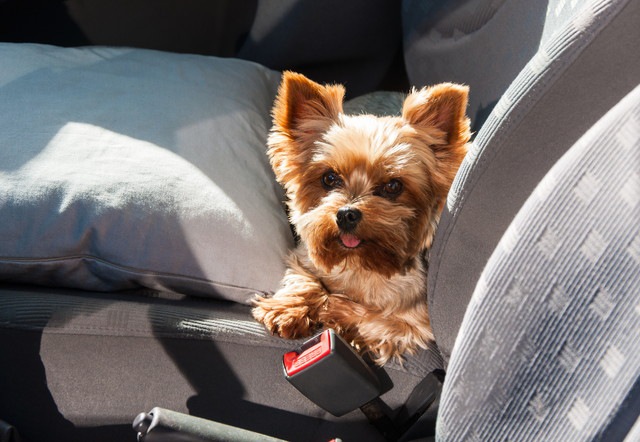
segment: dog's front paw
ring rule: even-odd
[[[359,331],[362,333],[358,338],[362,342],[362,346],[367,349],[373,361],[377,364],[381,366],[390,360],[394,359],[402,364],[403,356],[407,354],[415,354],[419,348],[426,349],[433,340],[433,335],[429,327],[423,324],[419,327],[414,327],[396,320],[394,329],[389,328],[384,332],[373,335],[370,329],[365,327]]]
[[[318,324],[309,317],[309,307],[305,305],[291,305],[283,304],[282,300],[277,298],[270,298],[258,297],[254,302],[255,306],[252,311],[254,318],[258,321],[264,324],[267,329],[272,333],[287,339],[294,339],[309,336],[315,329]]]
[[[373,362],[379,366],[383,366],[391,359],[395,359],[401,363],[403,362],[402,353],[403,353],[398,347],[397,343],[389,341],[379,340],[381,341],[371,341],[362,344],[366,350]]]

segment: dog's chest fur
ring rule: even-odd
[[[382,275],[374,271],[370,271],[357,266],[350,266],[346,264],[336,266],[329,272],[325,272],[315,267],[309,258],[305,246],[301,245],[297,250],[300,261],[317,276],[330,294],[341,294],[356,302],[379,310],[400,312],[412,308],[418,303],[426,303],[426,267],[421,257],[415,257],[415,264],[403,274],[398,273],[390,277]]]

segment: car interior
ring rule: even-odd
[[[384,441],[640,441],[640,2],[636,0],[324,0],[180,1],[0,0],[0,441]],[[265,156],[272,106],[284,70],[302,73],[317,82],[346,85],[345,112],[376,114],[412,89],[449,81],[467,85],[473,140],[450,189],[428,257],[427,301],[435,342],[428,348],[377,368],[329,329],[310,339],[288,340],[270,334],[250,315],[253,298],[276,291],[285,271],[285,256],[298,240],[287,218],[283,193]],[[321,346],[329,346],[328,355],[313,359]]]

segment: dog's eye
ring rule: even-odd
[[[397,196],[402,192],[403,188],[403,184],[400,180],[396,179],[392,179],[387,183],[383,185],[380,191],[380,195],[386,198],[393,198]]]
[[[333,171],[327,171],[322,177],[322,184],[327,190],[332,189],[338,187],[342,184],[342,180],[340,178],[338,174]]]

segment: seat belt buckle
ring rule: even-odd
[[[383,393],[382,383],[377,375],[372,369],[352,347],[331,329],[327,329],[305,342],[295,350],[285,353],[283,357],[283,367],[285,378],[306,397],[328,412],[338,417],[358,408],[378,397]]]

